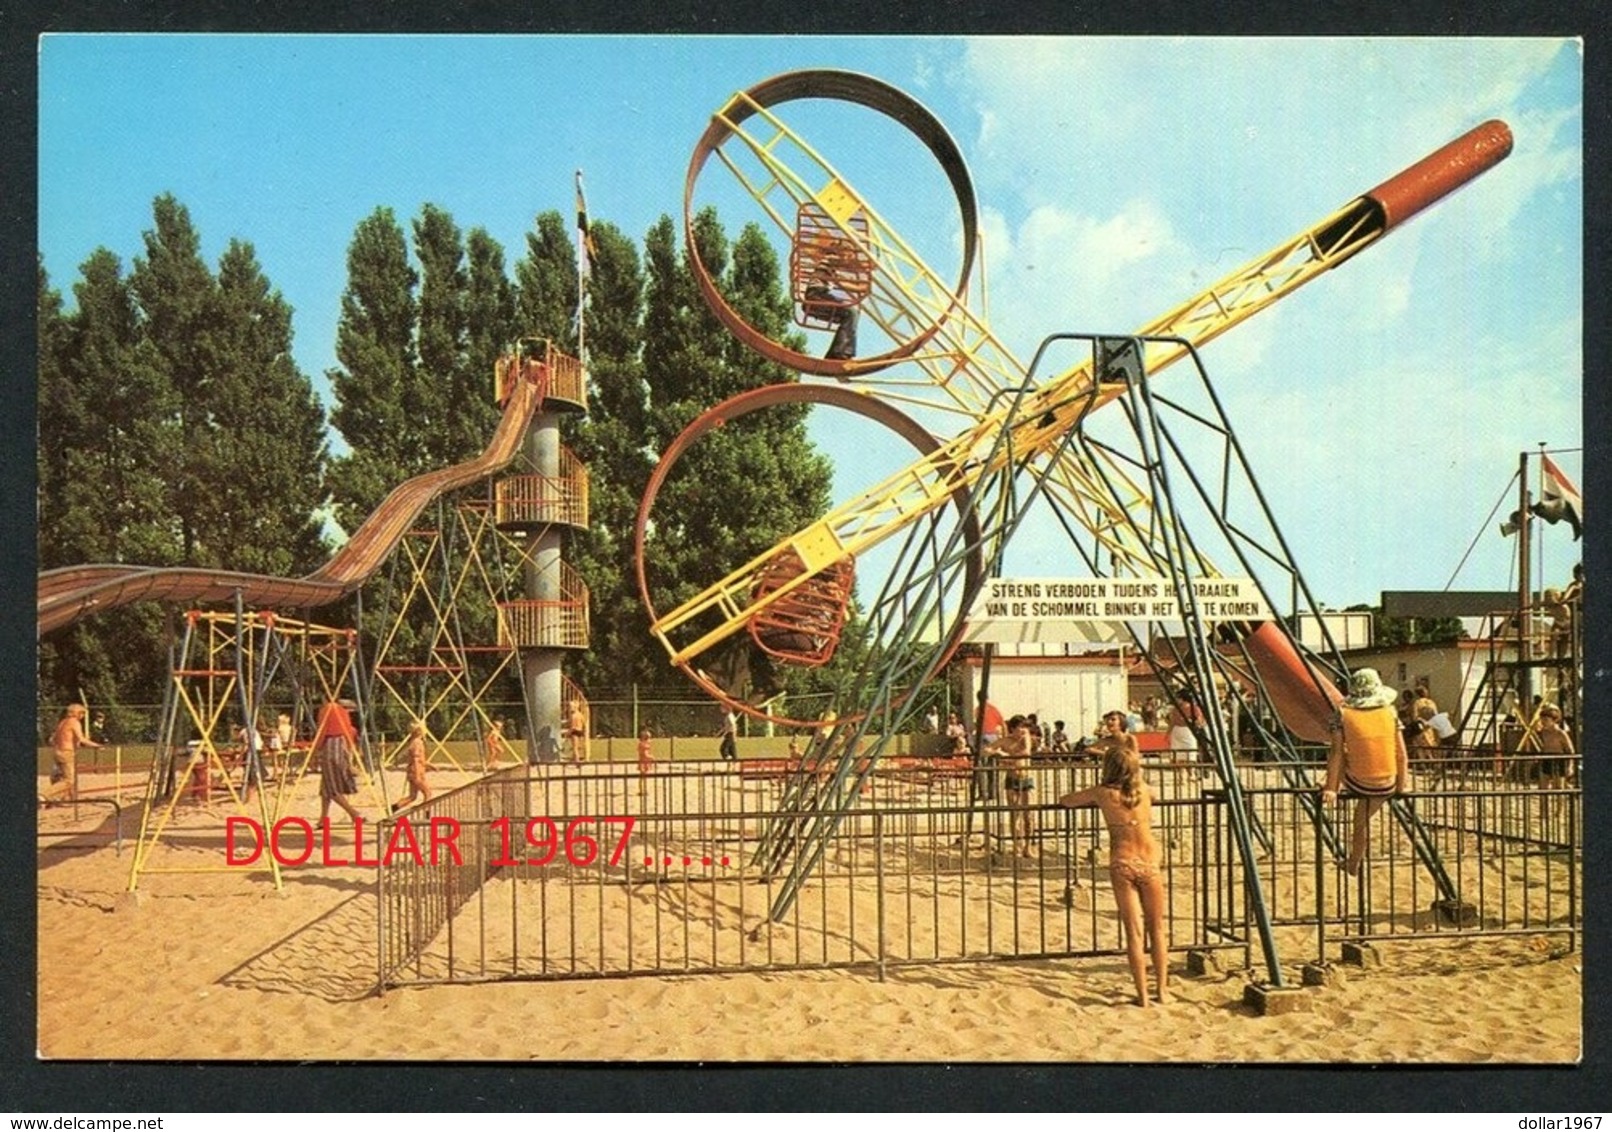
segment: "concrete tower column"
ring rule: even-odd
[[[555,648],[524,648],[520,650],[521,675],[527,716],[528,761],[555,762],[561,757],[564,716],[562,669],[563,650]],[[563,534],[560,529],[552,524],[541,527],[531,536],[535,542],[525,570],[525,594],[529,600],[550,602],[561,599],[561,559]],[[538,412],[531,421],[526,438],[526,454],[536,474],[556,478],[560,472],[560,417],[552,412]]]

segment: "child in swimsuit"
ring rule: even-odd
[[[639,775],[646,775],[653,771],[655,760],[652,755],[652,733],[650,729],[644,727],[639,735],[636,751]]]
[[[406,797],[393,803],[392,808],[393,814],[414,804],[417,798],[421,803],[430,801],[433,792],[427,780],[428,764],[425,722],[417,719],[412,723],[405,746],[407,783],[410,790]]]
[[[1014,852],[1025,858],[1033,856],[1032,838],[1034,833],[1033,814],[1030,808],[1030,797],[1035,782],[1028,772],[1033,740],[1027,717],[1016,715],[1007,720],[1008,735],[987,750],[1000,756],[1004,773],[1003,787],[1010,812],[1010,831]]]
[[[1539,727],[1534,737],[1537,748],[1545,757],[1540,762],[1541,785],[1548,789],[1561,788],[1571,771],[1575,751],[1570,735],[1562,728],[1562,713],[1554,703],[1544,703],[1539,710]]]
[[[1160,864],[1162,856],[1151,825],[1152,793],[1141,775],[1139,754],[1135,738],[1123,730],[1125,719],[1119,712],[1104,716],[1102,774],[1100,784],[1064,796],[1059,803],[1067,808],[1097,806],[1107,824],[1110,842],[1110,877],[1126,943],[1128,960],[1140,1006],[1148,1006],[1147,949],[1151,950],[1155,998],[1162,1003],[1168,1001],[1168,943],[1163,926],[1167,896]]]

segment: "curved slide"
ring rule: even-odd
[[[302,578],[286,578],[192,567],[150,567],[109,564],[80,565],[41,572],[38,582],[37,607],[39,637],[66,627],[84,617],[138,601],[230,602],[238,590],[244,602],[255,608],[306,608],[327,605],[356,590],[383,563],[426,506],[443,493],[471,484],[507,466],[520,448],[530,420],[542,402],[547,383],[540,379],[546,368],[529,362],[524,369],[525,380],[515,381],[499,423],[483,452],[468,461],[413,477],[394,488],[326,564]]]

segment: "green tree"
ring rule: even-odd
[[[359,223],[347,254],[348,285],[342,297],[335,352],[341,368],[327,372],[336,401],[330,419],[352,451],[334,461],[331,478],[336,520],[349,532],[356,529],[388,491],[404,479],[426,468],[414,427],[422,398],[418,390],[415,338],[418,305],[413,291],[419,279],[409,260],[404,234],[391,209],[382,206]]]
[[[829,506],[830,467],[806,439],[804,410],[788,408],[747,415],[706,436],[685,452],[658,496],[648,556],[652,592],[662,613],[820,516]],[[739,344],[713,316],[699,295],[686,255],[678,256],[670,220],[663,217],[645,238],[649,272],[644,341],[645,371],[650,394],[649,433],[663,451],[693,418],[721,400],[751,388],[795,379],[792,373]],[[713,209],[698,214],[693,231],[701,260],[728,300],[750,323],[777,340],[790,341],[789,314],[776,255],[758,229],[747,228],[732,249]],[[707,667],[736,691],[747,683],[762,690],[782,683],[740,637]]]
[[[73,290],[77,309],[67,316],[40,270],[39,562],[45,569],[89,562],[171,564],[182,560],[172,496],[179,440],[178,399],[147,336],[137,301],[115,254],[98,248],[82,266]],[[55,703],[80,699],[115,710],[120,703],[150,700],[165,680],[164,613],[156,607],[120,609],[72,627],[41,642],[39,664],[41,697]]]
[[[468,282],[461,233],[448,212],[428,203],[413,223],[415,256],[420,263],[417,338],[418,363],[415,417],[398,425],[418,434],[419,446],[430,466],[445,466],[465,458],[484,444],[454,427],[454,393],[467,384],[465,371],[468,334]],[[488,400],[483,390],[480,403]]]
[[[180,535],[180,560],[186,565],[221,566],[228,548],[213,538],[212,495],[225,473],[217,461],[219,446],[211,428],[212,379],[216,370],[211,321],[217,307],[217,283],[200,254],[200,240],[186,208],[170,194],[163,194],[153,204],[154,227],[143,234],[145,255],[135,259],[130,281],[140,309],[144,340],[155,354],[155,362],[177,398],[178,443],[170,483],[170,498]]]
[[[41,254],[37,262],[36,310],[38,415],[42,442],[38,454],[37,480],[40,510],[47,515],[63,513],[62,498],[67,486],[66,462],[68,450],[60,441],[69,423],[82,415],[78,392],[67,379],[64,367],[68,330],[61,293],[52,286]],[[38,552],[42,566],[51,560],[53,548],[46,545],[47,533],[40,530]],[[53,541],[61,536],[58,530],[47,536]],[[49,439],[57,439],[55,446],[43,442]]]
[[[631,684],[664,680],[665,668],[652,653],[647,618],[638,595],[633,557],[633,536],[636,513],[652,464],[643,441],[648,398],[640,352],[644,278],[637,251],[631,240],[611,224],[600,222],[590,226],[595,243],[585,335],[589,362],[590,406],[588,415],[564,423],[565,439],[586,467],[590,483],[590,525],[570,538],[565,555],[590,586],[591,646],[573,665],[573,676],[589,689],[619,691]]]
[[[1466,638],[1467,634],[1460,619],[1455,617],[1435,618],[1403,618],[1386,616],[1380,607],[1362,604],[1349,607],[1345,612],[1370,612],[1372,616],[1374,642],[1380,646],[1393,646],[1409,644],[1437,644],[1450,643]]]
[[[557,211],[546,211],[537,217],[535,230],[526,234],[527,254],[516,266],[517,320],[521,335],[548,338],[566,352],[574,354],[576,350],[573,322],[577,298],[577,282],[573,246],[565,221]]]
[[[455,376],[449,392],[450,403],[458,410],[453,422],[460,435],[455,442],[457,451],[472,452],[482,447],[498,421],[497,405],[490,394],[496,363],[518,335],[515,288],[505,273],[504,248],[482,228],[472,228],[467,239],[466,336],[462,366]]]
[[[282,575],[306,572],[326,555],[316,515],[324,500],[324,420],[310,384],[290,360],[291,311],[263,276],[250,245],[232,240],[215,276],[200,255],[200,239],[183,205],[166,193],[153,202],[153,227],[143,234],[143,251],[126,280],[116,255],[100,248],[85,262],[74,288],[77,309],[68,316],[40,270],[41,564],[48,567],[88,562],[205,566]],[[121,699],[149,700],[160,694],[166,667],[166,614],[159,607],[136,605],[85,621],[41,645],[42,675],[47,689],[113,706]]]
[[[292,310],[263,274],[251,244],[232,239],[220,261],[211,336],[213,369],[208,385],[214,467],[217,471],[208,523],[224,563],[237,570],[289,577],[309,572],[329,555],[318,514],[325,501],[327,450],[323,411],[308,379],[297,368],[292,357]]]
[[[130,446],[117,401],[118,383],[126,376],[138,344],[138,315],[116,256],[99,248],[83,266],[84,278],[75,288],[79,311],[65,316],[60,294],[51,288],[42,260],[38,270],[39,526],[39,565],[46,569],[89,561],[118,562],[126,540],[138,542],[138,530],[119,524],[119,512],[129,518],[141,498],[155,509],[165,505],[161,480],[141,492],[135,487],[140,450]],[[83,697],[100,706],[118,697],[118,668],[109,652],[107,627],[81,624],[42,641],[38,652],[41,702],[57,704]],[[142,653],[135,651],[132,661],[139,666]]]
[[[168,194],[153,202],[154,227],[144,234],[145,256],[137,260],[129,281],[140,306],[142,338],[175,397],[179,431],[168,495],[172,514],[178,519],[183,564],[279,574],[308,570],[323,557],[324,548],[315,514],[325,501],[322,416],[310,384],[291,361],[291,311],[263,276],[250,243],[230,241],[216,277],[201,258],[199,237],[184,206]]]

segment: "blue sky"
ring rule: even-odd
[[[911,93],[949,127],[975,179],[988,251],[990,324],[1023,360],[1053,330],[1130,331],[1486,118],[1504,118],[1517,138],[1508,161],[1362,255],[1208,347],[1204,357],[1302,570],[1329,606],[1376,600],[1381,589],[1443,589],[1475,537],[1479,540],[1455,587],[1498,590],[1510,584],[1512,546],[1487,518],[1524,450],[1544,440],[1582,487],[1582,55],[1576,42],[1552,39],[1283,39],[1047,38],[168,36],[45,36],[39,48],[39,242],[53,283],[68,296],[79,265],[99,245],[132,262],[156,195],[171,191],[189,208],[211,262],[234,236],[252,242],[268,277],[295,309],[296,360],[327,399],[347,244],[358,221],[383,204],[407,222],[429,201],[498,238],[513,263],[536,212],[571,209],[573,169],[585,170],[591,213],[640,238],[661,214],[679,215],[687,158],[710,114],[732,93],[781,71],[828,66],[867,72]],[[878,128],[849,121],[812,139],[884,213],[900,208],[903,234],[942,254],[956,233],[942,183],[911,167]],[[843,497],[883,473],[865,449],[821,428]],[[1022,575],[1080,573],[1052,561],[1057,545],[1030,532],[1008,565]],[[1565,579],[1578,551],[1563,528],[1549,528],[1544,546],[1546,579]]]

